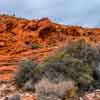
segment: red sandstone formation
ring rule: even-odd
[[[100,29],[94,29],[84,28],[76,26],[67,26],[61,25],[51,22],[48,18],[44,18],[39,20],[28,20],[20,18],[13,17],[7,16],[0,16],[0,62],[2,63],[9,62],[14,59],[16,59],[20,57],[22,58],[23,57],[25,53],[28,53],[24,56],[28,57],[29,56],[30,58],[30,52],[32,56],[34,59],[34,54],[31,53],[35,51],[32,49],[32,45],[35,44],[37,44],[44,52],[47,48],[56,47],[57,47],[62,44],[69,39],[74,40],[76,40],[80,38],[84,38],[85,40],[93,45],[99,43],[100,37]],[[37,51],[38,54],[40,49],[36,49]]]
[[[54,23],[47,18],[45,18],[38,20],[29,20],[21,18],[17,18],[13,16],[11,16],[1,15],[0,18],[0,66],[9,65],[16,65],[18,61],[24,57],[26,57],[30,59],[36,60],[40,63],[43,59],[43,57],[54,51],[58,48],[65,45],[71,40],[71,41],[75,41],[82,38],[86,40],[86,42],[87,42],[94,46],[98,45],[100,42],[100,29],[94,28],[84,28],[77,26],[67,26]],[[39,46],[38,47],[37,49],[34,49],[31,47],[35,45]],[[6,70],[10,71],[12,71],[7,68],[9,67],[6,67]],[[1,72],[2,70],[2,66],[0,70]],[[13,66],[12,69],[14,69]],[[5,71],[4,69],[3,71]]]

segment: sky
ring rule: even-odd
[[[58,23],[69,25],[80,25],[86,27],[100,27],[100,0],[0,0],[0,13],[4,13],[12,15],[14,12],[16,15],[16,16],[30,19],[46,17],[48,17],[52,20]]]

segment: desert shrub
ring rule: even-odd
[[[27,59],[23,59],[23,61],[22,59],[19,65],[18,69],[14,78],[17,85],[17,86],[21,87],[24,86],[24,85],[27,81],[31,79],[32,80],[36,79],[35,78],[34,70],[37,64],[36,63],[31,61]]]
[[[63,48],[57,52],[53,56],[46,58],[43,64],[42,65],[38,65],[37,68],[40,73],[44,73],[42,74],[51,81],[56,83],[64,80],[70,79],[74,80],[79,87],[79,89],[81,85],[81,87],[85,87],[90,88],[87,86],[91,86],[91,84],[95,82],[95,78],[93,77],[94,71],[96,68],[100,58],[99,57],[99,53],[97,48],[93,48],[89,45],[84,42],[86,41],[81,40],[75,43],[71,44],[68,46],[64,48]]]
[[[44,70],[44,74],[49,80],[53,82],[57,82],[65,80],[70,79],[74,80],[77,84],[80,83],[81,83],[81,79],[86,80],[87,80],[87,84],[89,84],[93,81],[92,74],[92,70],[90,66],[88,64],[84,63],[83,62],[83,61],[76,58],[74,58],[67,54],[67,55],[65,54],[64,56],[60,58],[59,55],[57,59],[57,57],[54,57],[51,61],[51,59],[44,64],[45,65]]]
[[[93,77],[95,80],[99,80],[100,82],[100,49],[97,47],[92,47],[86,43],[85,42],[84,40],[81,40],[77,42],[70,45],[66,48],[64,49],[65,51],[63,52],[67,53],[73,57],[79,59],[83,61],[83,63],[87,63],[90,67],[91,65],[91,67],[93,71]]]
[[[31,46],[32,49],[36,49],[40,48],[40,45],[33,43]]]
[[[85,63],[86,63],[95,68],[97,64],[100,60],[100,55],[99,57],[100,54],[98,49],[96,48],[91,47],[90,45],[85,42],[85,40],[79,40],[79,41],[70,45],[69,44],[67,48],[65,48],[65,53],[67,53],[73,57],[79,59],[80,59]]]

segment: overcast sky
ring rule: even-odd
[[[50,18],[56,22],[64,24],[76,25],[87,26],[91,27],[96,26],[100,27],[100,0],[0,0],[0,10],[1,14],[2,12],[10,14],[16,13],[16,16],[27,18],[35,18],[48,17]]]

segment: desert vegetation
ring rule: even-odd
[[[20,86],[25,88],[23,89],[27,89],[31,87],[32,89],[29,90],[33,90],[34,87],[34,93],[35,91],[38,95],[38,100],[59,100],[57,99],[64,100],[70,100],[70,99],[74,100],[75,97],[76,99],[78,95],[84,94],[85,91],[91,91],[99,87],[100,83],[100,79],[99,70],[100,56],[99,48],[94,48],[87,44],[84,40],[80,40],[80,41],[72,43],[66,47],[62,48],[56,52],[57,53],[53,55],[45,58],[43,63],[38,64],[34,62],[27,60],[29,59],[23,60],[21,62],[19,72],[18,71],[17,76],[15,79],[17,86]],[[30,85],[32,86],[29,86]]]

